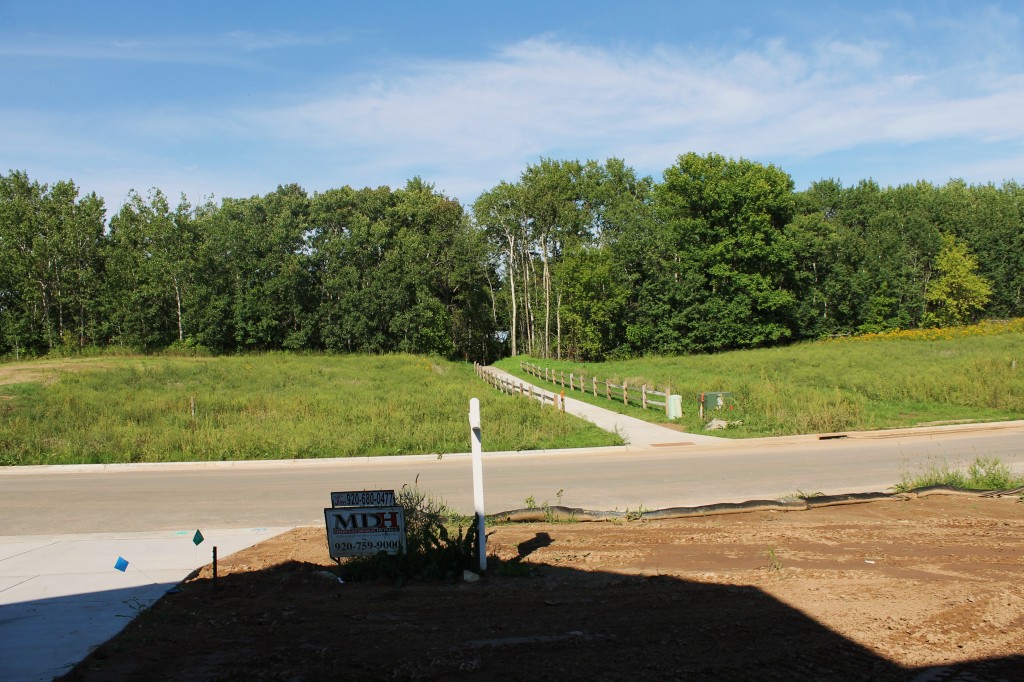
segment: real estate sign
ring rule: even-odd
[[[391,555],[406,551],[406,541],[404,511],[401,506],[349,506],[324,509],[329,552],[332,558],[373,555],[383,551]],[[332,502],[336,500],[335,495],[343,494],[332,493]]]

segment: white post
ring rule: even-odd
[[[481,573],[486,571],[486,537],[483,490],[482,467],[481,425],[479,399],[471,398],[470,403],[469,420],[471,432],[472,463],[475,512],[477,516],[477,529],[479,549],[479,565]]]

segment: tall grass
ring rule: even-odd
[[[464,452],[469,450],[467,411],[470,397],[479,397],[484,422],[483,445],[490,451],[620,444],[622,440],[581,420],[494,391],[476,379],[471,366],[408,355],[331,357],[272,354],[260,356],[209,358],[147,357],[76,360],[74,373],[50,368],[51,381],[0,385],[0,464],[44,464],[337,457]]]
[[[696,398],[703,391],[733,391],[736,409],[723,416],[726,420],[743,421],[743,426],[718,433],[733,436],[761,436],[909,426],[936,421],[1020,419],[1024,415],[1024,319],[1007,324],[921,332],[900,332],[840,342],[824,341],[779,348],[682,357],[647,357],[633,360],[598,363],[539,361],[543,365],[612,381],[638,387],[643,383],[662,391],[666,385],[683,397],[684,416],[679,422],[686,430],[701,429]],[[501,360],[497,365],[528,380],[529,376],[519,371],[519,357]],[[665,421],[662,412],[629,408],[630,414],[655,421]],[[599,399],[596,403],[621,411],[622,406]]]
[[[997,458],[988,458],[980,457],[971,462],[966,469],[951,467],[946,463],[939,464],[934,463],[916,474],[904,473],[895,488],[897,492],[905,492],[916,488],[934,485],[947,485],[963,489],[984,490],[1009,490],[1024,486],[1024,476],[1015,474],[1008,465]]]

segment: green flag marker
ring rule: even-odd
[[[197,529],[194,535],[193,539],[193,543],[198,546],[199,544],[203,542],[204,538],[201,532]]]

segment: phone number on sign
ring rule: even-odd
[[[401,544],[400,540],[379,540],[375,541],[363,540],[350,542],[333,542],[334,550],[343,551],[376,550],[376,551],[389,550],[396,551],[401,549]]]

